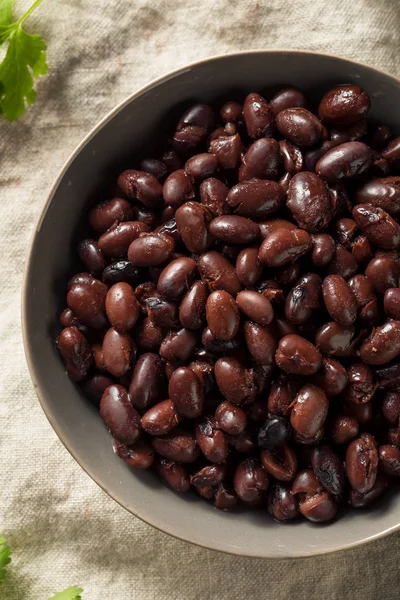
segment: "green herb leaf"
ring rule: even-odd
[[[8,39],[8,45],[6,55],[0,66],[0,111],[9,120],[16,120],[26,111],[26,105],[32,104],[36,99],[36,93],[33,88],[33,78],[47,73],[48,68],[46,62],[46,44],[38,35],[26,33],[22,27],[23,22],[39,4],[42,0],[37,0],[15,24],[0,26],[0,44]],[[6,20],[9,16],[7,5],[11,0],[5,0],[4,13]]]
[[[0,537],[0,583],[5,580],[6,575],[6,571],[5,567],[11,562],[11,548],[7,545],[4,537]]]
[[[0,5],[0,27],[3,27],[8,25],[11,24],[12,20],[12,8],[14,1],[15,0],[1,0]]]
[[[56,595],[49,599],[50,600],[81,600],[81,596],[80,595],[83,591],[83,589],[75,586],[71,587],[70,587],[62,592],[56,594]]]

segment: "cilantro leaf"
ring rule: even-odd
[[[63,591],[57,594],[48,600],[81,600],[81,596],[80,595],[83,591],[83,589],[75,586],[71,587],[70,587]]]
[[[4,537],[0,537],[0,583],[5,580],[6,575],[6,571],[5,567],[11,562],[11,551],[10,546],[6,545],[6,541]]]
[[[2,0],[0,3],[0,26],[3,27],[9,25],[12,21],[12,8],[14,1],[15,0]]]
[[[33,77],[37,77],[46,73],[48,69],[46,62],[46,44],[38,35],[26,33],[22,27],[24,21],[39,4],[43,0],[37,0],[17,22],[10,25],[3,25],[0,19],[0,43],[8,40],[7,51],[3,61],[0,65],[0,111],[9,120],[16,120],[26,111],[26,105],[32,104],[36,99],[36,93],[33,88]],[[11,6],[10,0],[5,0],[5,4],[0,13],[0,18],[8,19]]]

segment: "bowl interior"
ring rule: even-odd
[[[151,152],[158,136],[164,134],[179,112],[193,101],[211,101],[243,95],[250,91],[264,91],[268,97],[282,84],[295,84],[313,97],[322,93],[332,85],[343,82],[358,82],[370,95],[372,102],[371,116],[400,130],[400,83],[389,76],[362,65],[333,57],[299,52],[276,52],[260,51],[220,57],[202,62],[164,77],[133,96],[112,112],[83,142],[64,168],[53,188],[36,230],[26,271],[23,313],[24,338],[32,378],[44,409],[51,423],[68,450],[99,485],[128,510],[155,526],[175,536],[211,548],[248,556],[283,557],[312,555],[352,546],[397,529],[400,525],[400,495],[390,494],[374,509],[344,514],[337,522],[324,526],[303,522],[281,525],[262,513],[223,513],[193,496],[178,496],[162,485],[152,473],[131,473],[129,467],[113,453],[110,436],[103,426],[97,411],[67,377],[54,341],[58,331],[58,314],[64,306],[66,281],[74,270],[76,241],[83,229],[80,222],[90,204],[107,196],[109,183],[122,168],[136,166],[136,158]]]

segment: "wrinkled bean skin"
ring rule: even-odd
[[[321,492],[317,494],[307,496],[304,501],[300,502],[299,509],[302,515],[312,522],[320,523],[332,520],[335,516],[337,511],[337,506],[331,495],[327,492]]]
[[[323,296],[326,308],[332,318],[338,323],[345,326],[348,326],[353,324],[357,317],[357,303],[355,297],[346,281],[339,275],[328,275],[323,282],[322,288]]]
[[[240,291],[236,298],[237,305],[244,315],[252,321],[262,326],[270,324],[274,316],[273,308],[269,300],[261,294],[250,290]]]
[[[151,408],[142,416],[141,423],[143,430],[147,433],[155,436],[164,435],[173,429],[179,423],[179,418],[174,403],[170,400],[164,400]]]
[[[268,412],[272,415],[276,415],[287,416],[290,411],[290,407],[295,395],[295,391],[288,378],[288,376],[282,374],[272,382],[269,393],[267,405],[268,407]]]
[[[329,358],[323,358],[321,364],[320,370],[313,376],[312,381],[325,392],[328,397],[338,396],[345,388],[348,382],[348,375],[345,368],[336,360]]]
[[[192,182],[188,174],[182,169],[178,169],[169,175],[163,185],[163,196],[166,203],[174,207],[179,206],[185,202],[194,198],[195,194]]]
[[[222,135],[211,141],[209,151],[216,156],[219,167],[223,169],[235,169],[239,167],[243,148],[242,142],[240,137],[237,133],[233,135]]]
[[[274,181],[256,180],[254,181],[244,181],[235,185],[230,189],[226,200],[233,213],[256,220],[265,219],[280,210],[284,204],[285,193],[282,187]]]
[[[331,206],[328,191],[324,182],[314,173],[305,171],[294,175],[290,182],[287,197],[287,205],[298,225],[309,232],[314,232],[326,228],[332,216]]]
[[[323,127],[318,118],[306,109],[301,107],[294,107],[281,110],[276,117],[276,126],[280,133],[289,141],[301,147],[308,147],[316,145],[321,139],[323,135]]]
[[[180,464],[171,460],[162,459],[156,462],[156,471],[169,487],[176,492],[183,493],[188,491],[190,487],[189,477],[184,467]]]
[[[374,486],[366,493],[362,494],[353,489],[350,491],[349,498],[349,503],[352,507],[357,508],[363,508],[368,506],[372,503],[382,495],[386,489],[388,485],[388,477],[384,473],[378,472],[376,480]]]
[[[294,430],[303,436],[308,437],[316,435],[324,423],[328,412],[328,400],[324,391],[316,386],[311,384],[307,384],[298,392],[295,398],[290,416],[290,422]]]
[[[151,444],[154,450],[164,458],[181,463],[192,463],[199,457],[199,449],[195,439],[190,435],[182,431],[175,429],[161,437],[153,437],[151,440]]]
[[[208,325],[213,335],[218,339],[226,341],[233,339],[236,335],[238,330],[240,319],[239,312],[234,299],[229,293],[223,290],[219,290],[211,293],[208,297],[206,305],[206,315]]]
[[[351,364],[348,370],[348,385],[344,394],[346,399],[357,404],[361,404],[370,401],[376,390],[376,386],[373,382],[372,369],[360,361]]]
[[[316,268],[320,268],[324,267],[329,264],[333,257],[335,252],[335,243],[332,237],[328,234],[320,233],[321,234],[315,233],[311,235],[311,237],[313,244],[311,255],[311,260],[313,264]]]
[[[259,462],[252,458],[247,458],[238,465],[234,477],[234,488],[236,493],[242,502],[256,504],[260,503],[263,498],[268,487],[268,476],[262,468]]]
[[[291,143],[286,141],[280,141],[279,146],[284,170],[290,177],[302,170],[303,164],[303,157],[301,151],[298,147]],[[280,182],[282,186],[282,181],[280,181]]]
[[[165,267],[161,273],[157,283],[157,288],[161,295],[171,301],[178,301],[186,292],[189,288],[196,272],[196,262],[192,259],[188,257],[181,257],[172,261]]]
[[[272,484],[272,486],[268,494],[268,511],[277,521],[286,521],[294,519],[299,516],[299,511],[297,503],[290,490],[290,486],[279,483]]]
[[[107,316],[112,326],[120,332],[124,333],[134,326],[139,316],[139,306],[133,289],[128,283],[120,282],[122,283],[117,283],[110,288],[106,297],[105,305]]]
[[[202,329],[206,322],[206,305],[208,294],[206,284],[201,281],[196,281],[187,292],[181,302],[179,310],[179,317],[182,327],[189,329]]]
[[[319,105],[318,112],[320,119],[327,123],[335,125],[346,125],[355,123],[365,117],[369,111],[370,105],[368,94],[362,91],[358,85],[341,85],[332,89],[324,95]]]
[[[255,398],[255,391],[253,382],[250,374],[246,371],[238,360],[230,357],[218,359],[214,367],[215,378],[219,389],[222,395],[229,401],[235,404],[241,404],[249,402]]]
[[[301,229],[287,230],[281,229],[270,234],[262,243],[259,250],[259,260],[263,263],[270,267],[280,267],[289,263],[293,262],[308,252],[312,246],[312,241],[308,233]]]
[[[120,198],[113,198],[113,199],[103,202],[94,206],[89,213],[88,220],[90,227],[99,233],[104,233],[116,222],[129,221],[133,221],[133,214],[131,205],[127,200]]]
[[[100,403],[100,415],[109,430],[115,439],[124,444],[129,445],[133,444],[138,439],[140,432],[140,417],[136,410],[131,404],[128,393],[123,386],[114,384],[110,386],[105,390]]]
[[[245,99],[243,107],[243,115],[248,134],[253,139],[257,139],[271,136],[274,128],[274,116],[271,108],[265,99],[260,95],[256,93],[250,93]]]
[[[369,433],[363,433],[360,437],[350,443],[347,449],[345,463],[347,476],[352,487],[358,492],[363,494],[371,490],[375,483],[377,475],[378,465],[378,454],[374,438]]]
[[[307,108],[307,103],[306,98],[302,92],[296,88],[292,87],[282,88],[270,101],[270,106],[275,116],[280,112],[288,108],[293,108],[298,107]]]
[[[379,466],[382,471],[386,474],[393,477],[400,477],[400,450],[394,446],[388,445],[384,445],[379,447]]]
[[[277,180],[281,160],[280,147],[278,142],[272,138],[262,138],[255,141],[247,150],[242,159],[242,163],[239,172],[239,181],[250,180],[248,179]]]
[[[286,298],[285,305],[285,316],[291,323],[298,324],[303,324],[312,316],[313,310],[318,309],[320,305],[321,283],[321,278],[314,273],[310,273],[303,276],[297,283],[295,287],[291,290]]]
[[[201,415],[204,401],[204,395],[203,386],[201,380],[195,372],[190,368],[184,367],[180,367],[173,372],[169,382],[169,397],[174,402],[177,412],[182,416],[188,418],[195,418]]]
[[[309,341],[297,335],[291,335],[284,336],[280,341],[275,356],[276,364],[284,371],[297,375],[311,375],[317,372],[321,365],[321,356],[317,348]]]
[[[67,365],[73,367],[74,379],[79,380],[85,379],[93,361],[92,352],[90,345],[84,336],[76,326],[64,328],[57,340],[57,346],[61,354]]]
[[[359,227],[370,242],[383,249],[396,249],[400,247],[400,226],[388,213],[381,209],[368,204],[359,204],[353,208],[352,214]]]
[[[295,476],[297,469],[297,460],[294,452],[286,443],[284,445],[273,450],[262,450],[260,456],[262,464],[267,473],[279,481],[286,482],[291,481]]]
[[[238,244],[242,245],[246,244],[250,244],[256,240],[260,235],[260,230],[258,225],[249,219],[236,215],[219,216],[212,220],[209,226],[209,231],[213,237],[227,244]]]
[[[388,321],[383,325],[374,329],[369,337],[362,344],[359,351],[361,360],[367,364],[376,365],[386,364],[395,358],[400,352],[400,321]]]
[[[343,493],[344,487],[344,470],[342,462],[337,454],[334,453],[330,447],[326,446],[314,448],[311,458],[313,470],[317,478],[328,492],[334,495],[339,495]]]
[[[88,283],[76,283],[70,289],[67,296],[67,302],[68,306],[73,312],[81,323],[96,330],[104,329],[108,324],[105,309],[105,302],[107,291],[107,287],[98,280],[94,279]]]
[[[103,340],[102,351],[104,368],[109,372],[116,377],[120,377],[128,371],[134,359],[136,348],[135,344],[130,336],[125,333],[121,333],[114,328],[110,328],[105,335]]]
[[[353,142],[347,142],[334,147],[326,152],[319,160],[315,166],[315,170],[318,176],[330,182],[334,182],[344,178],[350,178],[363,175],[369,170],[372,164],[372,153],[368,146],[361,142],[357,141]]]
[[[129,392],[132,404],[137,408],[142,410],[147,409],[154,405],[157,401],[161,400],[165,380],[163,364],[158,355],[151,353],[145,353],[138,359],[134,369],[132,378],[129,389]]]
[[[400,409],[400,392],[388,392],[385,396],[382,405],[382,413],[383,415],[390,425],[394,426],[399,425]]]
[[[167,335],[162,342],[160,348],[160,355],[164,360],[173,362],[180,361],[186,361],[191,355],[197,343],[197,338],[194,332],[183,328],[178,330],[173,330],[169,333]]]
[[[150,468],[154,461],[154,452],[150,446],[140,440],[131,445],[126,445],[114,440],[114,450],[118,456],[124,460],[129,466],[135,469],[144,470]]]
[[[368,204],[382,209],[392,216],[397,216],[400,212],[400,178],[386,178],[374,179],[366,182],[359,186],[355,193],[354,197],[356,204]]]
[[[214,463],[224,463],[228,454],[228,444],[224,433],[218,429],[218,425],[215,419],[210,417],[205,417],[196,425],[195,432],[197,442],[204,456],[210,461]]]
[[[356,438],[359,432],[359,428],[357,420],[353,417],[344,415],[337,415],[333,420],[331,424],[331,430],[330,434],[333,443],[339,445],[346,444],[355,438]]]
[[[116,223],[101,236],[98,241],[99,248],[105,256],[113,258],[118,258],[126,256],[130,244],[139,237],[141,233],[145,233],[149,231],[149,227],[145,223],[138,221],[127,221],[122,223]]]
[[[162,186],[156,178],[152,175],[143,171],[131,170],[125,170],[118,178],[118,185],[127,197],[131,200],[137,200],[149,208],[157,207],[162,201]]]
[[[211,292],[218,290],[224,290],[235,297],[241,288],[240,282],[233,266],[224,256],[217,252],[212,251],[200,256],[197,265],[201,278]]]
[[[103,271],[102,276],[102,280],[106,285],[111,286],[120,282],[124,282],[133,285],[137,284],[139,277],[139,269],[133,266],[130,262],[125,260],[114,262],[107,266]]]
[[[230,213],[226,199],[229,191],[229,188],[221,181],[215,178],[208,178],[201,183],[199,190],[201,203],[209,210],[213,217],[221,216],[221,215]]]

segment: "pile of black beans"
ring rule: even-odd
[[[202,103],[190,107],[183,114],[158,158],[147,158],[119,175],[115,195],[90,209],[88,221],[92,233],[77,246],[83,269],[68,282],[67,305],[60,318],[63,329],[56,341],[70,376],[100,408],[100,416],[113,436],[115,452],[135,469],[153,468],[174,491],[187,492],[191,489],[221,509],[229,509],[240,503],[252,509],[265,508],[280,522],[303,516],[316,523],[334,519],[340,506],[365,507],[378,498],[400,472],[400,224],[400,136],[395,139],[389,126],[368,121],[370,98],[358,85],[338,85],[323,96],[318,105],[312,106],[299,89],[284,88],[269,101],[257,93],[249,93],[242,104],[229,100],[218,109]]]

